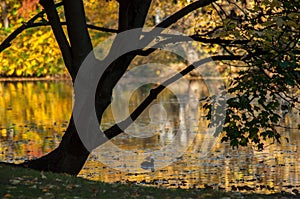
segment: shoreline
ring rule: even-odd
[[[31,81],[72,81],[71,77],[69,76],[56,76],[52,77],[0,77],[0,82],[19,82],[24,81],[22,82]],[[221,80],[221,79],[225,80],[227,78],[223,77],[207,76],[206,77],[198,76],[186,76],[185,79],[190,80]],[[143,77],[141,78],[140,76],[139,80],[144,79]],[[161,78],[159,77],[154,77],[157,78]],[[126,77],[125,80],[127,79]],[[128,78],[131,79],[133,78]],[[144,78],[147,79],[149,78]],[[153,78],[152,76],[151,78]]]
[[[0,77],[0,82],[22,82],[39,81],[71,81],[71,78],[69,77]]]
[[[217,190],[209,188],[199,189],[164,188],[139,185],[130,182],[108,183],[98,181],[94,181],[79,177],[72,176],[65,174],[61,174],[49,172],[43,172],[16,166],[10,163],[6,163],[0,162],[0,181],[1,185],[0,190],[0,195],[4,198],[85,198],[101,198],[105,199],[116,198],[168,198],[205,198],[209,199],[214,198],[227,199],[259,199],[257,198],[272,199],[276,198],[279,199],[294,199],[299,198],[299,194],[296,193],[280,192],[268,194],[247,192]]]

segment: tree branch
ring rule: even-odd
[[[143,56],[147,56],[154,52],[156,50],[163,47],[165,45],[172,43],[178,42],[191,41],[193,40],[199,42],[211,44],[217,44],[222,46],[223,47],[225,45],[233,45],[233,44],[237,45],[241,44],[240,45],[246,44],[251,41],[249,40],[230,40],[218,38],[208,38],[202,37],[198,35],[184,36],[180,35],[162,34],[161,35],[170,38],[163,40],[147,49],[138,51],[138,55]],[[233,53],[228,53],[231,54]]]
[[[65,14],[67,25],[68,35],[71,47],[72,61],[72,66],[74,73],[72,76],[75,77],[83,61],[90,52],[91,52],[93,48],[87,27],[83,2],[82,0],[63,0]],[[75,79],[72,80],[75,81]]]
[[[50,22],[40,22],[32,23],[29,21],[27,22],[26,22],[21,26],[18,28],[13,32],[1,43],[0,48],[0,53],[7,48],[11,46],[11,42],[20,34],[25,30],[31,28],[46,26],[50,26],[51,25]],[[101,27],[90,24],[86,24],[89,29],[101,31],[109,33],[118,33],[118,30],[109,28]],[[63,25],[67,25],[66,22],[60,22],[60,25],[65,26]],[[44,15],[44,10],[43,13]]]
[[[204,7],[216,1],[217,0],[199,0],[193,3],[192,3],[178,11],[160,23],[156,25],[156,27],[165,28],[169,27],[171,25],[176,22],[180,19],[188,14],[193,11],[199,8]]]
[[[34,23],[38,18],[42,18],[45,13],[45,11],[43,10],[30,19],[28,22],[24,23],[19,27],[12,33],[1,43],[0,48],[0,52],[1,52],[7,48],[11,46],[11,41],[15,39],[18,35],[26,29],[34,24]],[[61,1],[60,3],[55,4],[56,7],[59,7],[63,5]]]
[[[68,71],[72,78],[73,80],[75,77],[75,73],[73,68],[72,67],[72,59],[71,48],[62,28],[58,14],[53,0],[40,0],[40,2],[39,2],[43,7],[46,13],[53,32],[60,49],[62,54],[65,65],[68,70]]]
[[[201,0],[194,2],[178,11],[157,25],[156,28],[166,28],[168,27],[177,21],[191,12],[201,7],[207,6],[208,5],[216,0]],[[163,29],[154,29],[139,42],[141,42],[145,43],[143,44],[148,44],[152,41],[155,36],[159,34],[162,30]],[[114,126],[109,129],[109,130],[104,132],[105,134],[109,139],[121,133],[121,131],[118,125],[114,125]],[[145,98],[148,99],[144,104],[142,102],[142,106],[139,106],[137,111],[136,111],[129,117],[138,117],[141,113],[153,100],[149,100],[149,98]],[[128,59],[126,64],[123,64],[122,63],[123,67],[129,67],[124,65],[129,65],[129,64],[134,57],[139,54],[140,50],[135,51],[129,54],[131,55],[127,55]],[[124,122],[119,125],[124,125],[124,123],[126,127],[126,119]],[[112,71],[110,66],[106,71]],[[120,79],[122,75],[116,79],[114,79],[118,81]],[[191,67],[195,68],[193,67],[195,66],[190,66],[188,70],[192,70]],[[99,117],[101,120],[101,115],[97,115],[99,120]],[[104,84],[102,81],[102,86],[107,84]],[[97,101],[96,103],[96,108],[97,106]],[[186,71],[182,71],[183,73]],[[104,103],[103,101],[100,103]],[[118,58],[116,61],[119,60]],[[101,92],[96,91],[99,93]],[[108,80],[111,81],[111,79]],[[241,58],[240,56],[239,59]],[[207,59],[206,62],[208,61]],[[119,66],[118,69],[120,68]],[[180,77],[182,76],[181,74]],[[107,99],[110,100],[112,99]],[[148,102],[151,101],[150,103]]]
[[[202,37],[196,34],[197,35],[193,35],[189,36],[191,38],[196,41],[202,42],[202,43],[219,44],[227,45],[236,44],[246,44],[250,42],[250,40],[232,40],[222,39],[218,37],[216,38],[208,38]]]
[[[214,56],[206,58],[203,59],[190,65],[183,70],[173,76],[162,83],[157,87],[156,88],[151,90],[149,94],[137,108],[124,120],[114,125],[108,129],[104,131],[104,133],[108,139],[110,139],[120,134],[121,133],[132,124],[132,122],[136,120],[145,109],[145,108],[149,106],[166,87],[175,82],[196,68],[199,67],[204,64],[213,61],[235,60],[240,60],[244,58],[241,56],[233,56],[221,55],[219,56]]]
[[[96,101],[95,105],[96,109],[96,113],[99,121],[100,122],[104,111],[111,102],[112,91],[114,87],[126,71],[131,62],[137,54],[128,53],[123,55],[117,59],[112,62],[109,67],[105,70],[98,83],[96,94]],[[143,28],[147,14],[151,4],[151,0],[123,0],[119,2],[119,6],[120,10],[119,15],[119,31],[123,31],[136,28]],[[122,41],[117,36],[110,49],[110,53],[114,53],[118,51],[122,46]],[[132,39],[139,42],[142,31],[138,31],[140,32],[136,32]]]
[[[101,96],[102,100],[96,102],[96,110],[100,108],[106,108],[106,106],[102,106],[102,104],[110,104],[111,99],[110,96],[112,89],[117,82],[122,76],[131,62],[134,57],[142,51],[136,51],[126,55],[126,54],[122,56],[118,59],[113,62],[111,66],[106,69],[103,76],[107,78],[100,79],[97,91],[96,96]],[[124,10],[121,14],[122,14],[123,19],[119,20],[119,30],[122,31],[125,29],[138,28],[143,26],[145,18],[145,16],[141,17],[136,16],[141,16],[147,13],[148,6],[139,6],[146,2],[142,0],[135,0],[135,2],[130,1],[131,6],[125,6],[124,3],[130,2],[127,0],[122,0],[124,1],[119,1],[120,5],[120,9],[123,5]],[[163,28],[166,28],[176,22],[180,19],[198,8],[203,7],[208,5],[217,0],[200,0],[192,3],[178,11],[157,25],[155,29],[149,32],[144,38],[136,42],[142,42],[145,46],[151,42],[154,38],[156,36],[161,32]],[[102,116],[102,111],[97,111],[97,116],[100,121]],[[113,87],[111,89],[106,87],[104,89],[104,85],[112,85]],[[133,19],[131,15],[136,15]],[[115,75],[112,75],[112,71],[114,71]],[[104,75],[109,73],[110,75]],[[103,85],[100,88],[99,85]],[[157,29],[161,27],[162,29]],[[121,17],[119,14],[119,18]],[[107,80],[109,83],[107,84]],[[132,4],[135,3],[135,5]]]
[[[115,29],[113,29],[102,27],[96,26],[91,24],[87,24],[87,26],[89,29],[101,31],[109,33],[119,33],[119,31]],[[64,23],[63,25],[65,25]]]

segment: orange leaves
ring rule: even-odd
[[[22,2],[22,6],[19,8],[18,13],[21,16],[25,18],[28,18],[29,14],[34,11],[36,10],[39,0],[23,0]]]

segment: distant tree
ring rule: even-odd
[[[178,1],[165,2],[165,4],[182,5],[182,9],[163,17],[156,27],[167,28],[171,26],[181,27],[183,18],[192,13],[194,21],[199,21],[190,37],[194,40],[204,44],[211,55],[210,59],[218,63],[236,68],[237,75],[230,80],[227,90],[228,96],[224,95],[224,99],[229,96],[226,107],[225,124],[217,124],[217,128],[225,130],[222,141],[229,141],[234,148],[240,145],[254,144],[258,149],[263,149],[263,139],[274,139],[280,142],[280,133],[276,130],[281,116],[276,112],[280,107],[280,101],[285,101],[288,107],[299,110],[299,82],[300,78],[299,61],[300,22],[299,1],[271,1],[267,0],[257,1],[244,1],[240,2],[232,1],[203,0],[193,1]],[[43,23],[50,24],[61,51],[67,69],[74,84],[78,72],[84,60],[93,49],[86,21],[83,0],[63,0],[64,13],[68,32],[68,39],[63,30],[62,25],[53,0],[39,0],[45,10],[23,25],[23,29],[34,26],[36,20],[46,14],[48,21]],[[46,170],[56,172],[63,172],[75,175],[79,173],[89,154],[79,136],[72,116],[68,126],[59,146],[53,151],[43,157],[25,162],[20,165],[39,170]],[[106,69],[97,86],[95,109],[99,123],[105,110],[111,102],[113,89],[127,69],[134,57],[141,55],[145,56],[155,51],[151,49],[142,49],[125,54],[117,59]],[[144,26],[146,17],[152,0],[118,0],[119,6],[118,33],[135,28],[140,28]],[[164,87],[159,86],[147,97],[146,102],[134,111],[131,117],[134,121]],[[103,132],[110,139],[119,135],[122,131],[117,124]],[[215,100],[215,96],[210,96],[205,106],[209,111],[207,116],[211,119],[218,116],[211,112],[211,102]],[[20,30],[13,34],[1,44],[1,51],[9,46],[13,38],[21,32]],[[184,75],[193,70],[194,66],[190,65],[180,73]],[[197,66],[209,60],[205,58],[193,65]],[[88,136],[92,132],[86,132]],[[137,42],[141,41],[138,36]]]
[[[1,0],[1,4],[2,16],[1,15],[2,21],[2,25],[4,28],[8,28],[9,26],[9,21],[8,16],[7,5],[6,0]]]

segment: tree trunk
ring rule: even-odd
[[[38,170],[42,170],[56,172],[64,172],[72,175],[76,175],[80,172],[90,152],[85,148],[78,134],[72,115],[68,126],[60,144],[55,150],[44,156],[35,160],[27,161],[20,165]],[[71,65],[72,69],[68,68],[74,84],[75,78],[83,61],[92,50],[92,46],[87,29],[84,10],[82,0],[63,0],[64,5],[67,27],[71,50]],[[117,59],[106,69],[97,86],[95,107],[97,116],[99,123],[105,110],[111,102],[112,92],[113,88],[125,72],[132,60],[137,54],[132,53],[123,55]],[[135,28],[139,28],[143,27],[152,0],[118,0],[120,5],[119,16],[119,31],[123,31]],[[202,1],[197,1],[179,11],[161,23],[156,26],[166,28],[181,18],[197,8],[206,6],[215,0],[204,0]],[[119,127],[115,125],[104,133],[109,140],[122,132]],[[144,110],[139,110],[135,112],[135,118]],[[61,35],[61,31],[57,31],[54,36]],[[54,23],[52,29],[58,26]],[[139,35],[135,35],[138,41]],[[54,1],[52,0],[40,0],[43,1]],[[89,135],[90,131],[85,133]],[[112,47],[111,51],[115,50]],[[144,109],[145,107],[140,108]],[[75,104],[76,107],[76,99]]]
[[[73,116],[72,115],[68,126],[60,144],[55,150],[44,156],[35,160],[27,161],[20,165],[32,169],[67,173],[73,175],[77,175],[83,166],[89,154],[89,152],[84,146],[79,137],[73,120]],[[92,44],[88,32],[85,18],[85,14],[82,0],[63,0],[68,33],[71,49],[71,54],[66,58],[71,59],[71,65],[69,70],[73,83],[75,80],[76,74],[85,58],[92,50]],[[46,7],[45,10],[50,10],[50,6],[53,6],[53,0],[40,0],[41,5]],[[59,32],[59,27],[53,31],[55,33]],[[57,40],[58,40],[57,35],[59,34],[55,34]],[[46,11],[47,15],[51,14]],[[66,64],[66,59],[64,55],[65,62]],[[56,28],[53,25],[52,28]],[[65,54],[65,51],[61,53]],[[54,18],[53,23],[55,23]]]
[[[89,151],[84,146],[79,136],[74,123],[73,117],[72,115],[68,126],[60,144],[55,150],[44,156],[35,160],[26,161],[20,165],[22,166],[38,170],[67,173],[73,175],[77,175],[80,171],[89,155]],[[93,48],[87,31],[85,18],[82,1],[80,0],[64,0],[64,4],[68,31],[72,56],[72,67],[75,74],[71,74],[72,77],[76,77],[76,73],[78,72],[79,68],[83,61]],[[114,69],[114,73],[107,75],[102,75],[105,77],[100,80],[96,96],[97,96],[96,105],[96,110],[99,122],[100,123],[103,113],[111,101],[112,91],[113,88],[126,70],[134,56],[132,55],[126,55],[128,56],[123,56],[115,61],[109,68]],[[150,6],[151,0],[133,0],[127,5],[132,5],[127,9],[126,7],[126,13],[122,12],[121,24],[125,21],[132,26],[122,26],[120,29],[126,30],[130,28],[138,28],[143,26]],[[140,13],[136,13],[138,9]],[[74,84],[75,79],[72,80]]]
[[[6,0],[1,0],[1,1],[2,17],[1,15],[2,19],[2,24],[5,29],[8,28],[9,28],[9,22],[8,18],[7,5]]]
[[[88,157],[89,153],[84,146],[81,141],[77,133],[76,128],[73,121],[73,117],[71,119],[65,133],[59,146],[55,150],[44,156],[35,160],[26,161],[20,165],[22,166],[38,170],[49,171],[60,173],[67,173],[72,175],[76,175],[79,173]]]

